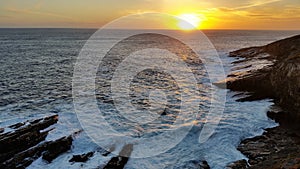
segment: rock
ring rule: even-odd
[[[300,130],[299,120],[300,118],[296,117],[295,116],[292,112],[282,111],[276,112],[272,111],[268,111],[267,113],[268,117],[269,117],[275,121],[275,122],[279,123],[281,127],[287,128],[292,131],[298,131]],[[299,131],[298,133],[298,135],[300,135]]]
[[[70,138],[71,136],[68,137],[64,137],[60,139],[53,141],[45,142],[21,152],[16,154],[11,158],[2,163],[0,163],[0,168],[3,169],[25,168],[30,165],[33,161],[42,156],[43,152],[48,152],[46,156],[48,162],[48,160],[52,160],[62,153],[62,150],[67,150],[67,148],[60,148],[57,152],[53,153],[53,149],[52,149],[55,144],[57,148],[58,147],[64,147],[62,146],[71,147],[65,144],[70,142]],[[45,153],[42,157],[44,158]],[[56,145],[61,145],[59,146]],[[48,153],[51,152],[52,152],[52,153]]]
[[[46,151],[43,155],[42,158],[50,163],[51,161],[61,154],[69,150],[71,147],[73,139],[72,136],[68,136],[70,137],[64,137],[55,141],[52,141],[48,143]]]
[[[258,99],[273,98],[278,104],[300,116],[299,107],[300,109],[300,35],[298,35],[293,37],[285,39],[260,47],[252,47],[238,50],[230,53],[230,57],[240,57],[244,59],[235,64],[240,65],[237,67],[243,67],[241,71],[227,77],[229,78],[214,84],[221,87],[225,86],[230,89],[237,91],[246,91],[255,93],[255,98],[251,100]],[[245,66],[240,66],[249,62],[259,64],[264,60],[266,64],[249,70],[247,69],[244,71]]]
[[[101,153],[103,156],[107,156],[112,152],[115,150],[115,145],[113,145],[107,150],[106,150],[102,148],[99,147],[97,151]]]
[[[0,128],[0,133],[3,133],[4,132],[4,128]]]
[[[274,65],[274,70],[270,72],[270,80],[273,91],[276,91],[276,96],[278,99],[278,103],[289,110],[299,113],[300,103],[300,52],[293,58],[287,58],[282,61],[281,61]],[[300,49],[300,44],[299,47]]]
[[[300,164],[299,158],[300,156],[300,136],[296,134],[288,129],[278,126],[278,127],[267,129],[262,136],[258,136],[251,138],[246,139],[242,141],[238,147],[239,152],[240,151],[249,158],[248,164],[250,164],[250,168],[282,168],[282,164],[290,164],[289,162],[293,162],[293,166]],[[298,158],[298,163],[297,161]]]
[[[73,157],[68,161],[71,162],[86,162],[88,160],[90,160],[88,159],[94,155],[94,152],[89,152],[89,153],[78,155],[73,155]]]
[[[300,156],[299,158],[291,159],[286,160],[280,167],[283,168],[298,169],[300,168]]]
[[[18,123],[9,127],[17,129],[14,131],[0,134],[0,169],[8,169],[25,168],[31,164],[35,160],[42,156],[46,160],[49,162],[55,158],[62,153],[70,149],[72,142],[72,136],[64,137],[57,140],[51,141],[45,141],[45,137],[49,134],[47,133],[53,129],[44,130],[57,122],[59,116],[55,115],[31,121],[27,121],[23,123]]]
[[[240,160],[228,165],[226,168],[229,169],[245,169],[249,168],[249,166],[246,160],[244,159],[242,160]]]
[[[239,50],[230,53],[230,57],[240,57],[241,59],[233,63],[241,70],[229,76],[224,80],[215,84],[223,88],[225,86],[230,89],[236,91],[250,92],[250,96],[238,100],[241,101],[248,101],[269,98],[274,99],[276,105],[284,109],[285,111],[275,112],[270,111],[266,114],[280,124],[280,126],[266,130],[263,135],[243,140],[238,147],[238,150],[248,157],[250,166],[247,166],[247,160],[241,160],[229,165],[228,168],[299,168],[300,146],[300,127],[299,123],[300,117],[300,35],[288,38],[260,47],[252,47]],[[244,65],[253,65],[248,67]]]
[[[39,131],[45,129],[56,123],[58,119],[58,115],[53,115],[55,116],[52,116],[40,119],[39,123],[35,123],[27,122],[25,122],[29,124],[25,125],[18,125],[22,123],[18,123],[17,125],[12,125],[17,128],[15,131],[6,133],[0,134],[0,162],[2,162],[9,159],[10,158],[15,154],[25,150],[36,145],[45,139],[48,134],[49,130],[41,132]]]
[[[2,163],[0,163],[0,168],[7,169],[24,168],[25,168],[31,164],[34,160],[41,156],[41,155],[43,151],[46,147],[45,143],[40,145],[36,146],[28,149],[22,152],[16,154],[11,158]]]
[[[210,169],[210,167],[207,162],[208,161],[203,160],[205,161],[201,161],[201,163],[199,165],[199,169]]]
[[[14,124],[10,126],[9,127],[9,128],[16,129],[20,127],[25,125],[25,123],[17,123],[15,124]]]
[[[123,169],[127,162],[130,156],[132,151],[133,151],[133,146],[132,144],[128,144],[124,146],[119,154],[119,156],[115,157],[112,158],[104,168],[105,169]]]

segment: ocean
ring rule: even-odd
[[[134,140],[144,140],[143,144],[137,141],[133,151],[134,158],[130,158],[125,168],[196,168],[199,161],[206,160],[212,168],[224,168],[229,162],[247,158],[235,149],[241,140],[261,134],[265,128],[278,125],[266,116],[266,112],[273,106],[272,100],[264,100],[248,102],[235,101],[240,97],[239,93],[220,89],[216,89],[224,93],[224,108],[215,129],[204,143],[199,142],[199,136],[206,123],[215,123],[206,120],[214,99],[211,94],[213,87],[210,83],[215,79],[222,79],[222,73],[211,76],[209,70],[229,74],[235,66],[230,63],[237,59],[228,57],[228,52],[245,47],[264,45],[274,41],[300,33],[296,31],[258,31],[236,30],[207,30],[203,31],[210,41],[209,45],[198,45],[199,37],[205,37],[200,33],[161,30],[161,34],[173,35],[180,38],[180,41],[168,37],[150,33],[159,31],[147,30],[105,30],[102,37],[96,37],[94,29],[0,29],[0,122],[1,127],[28,119],[32,119],[52,114],[59,114],[59,121],[55,129],[48,135],[47,140],[53,140],[70,134],[82,128],[86,131],[75,139],[72,150],[63,154],[49,164],[40,159],[31,164],[28,168],[95,168],[99,166],[104,166],[113,154],[106,157],[96,153],[90,160],[82,164],[73,164],[68,162],[72,154],[80,154],[96,150],[99,144],[113,144],[117,147],[113,153],[117,153],[128,140],[124,141],[128,136]],[[85,77],[86,70],[78,73],[78,64],[80,56],[91,55],[96,51],[106,54],[101,64],[90,63],[91,60],[83,60],[85,69],[96,64],[95,81],[90,87],[84,83],[76,87],[76,73]],[[83,97],[83,102],[77,105],[74,95],[84,91],[81,87],[87,87],[88,94],[94,94],[97,106],[101,112],[101,116],[117,133],[106,133],[107,126],[97,120],[99,113],[88,109],[92,101]],[[155,142],[146,142],[150,138],[155,138],[161,134],[178,130],[184,131],[183,135],[165,140],[156,139]],[[184,65],[177,64],[177,60],[163,50],[155,50],[154,48],[168,49],[185,61]],[[122,41],[105,53],[109,43],[118,42],[119,38],[138,34],[140,35]],[[78,112],[76,106],[85,107],[84,111],[93,114],[86,118],[84,114]],[[208,57],[217,53],[221,64],[214,63],[214,59]],[[137,111],[132,114],[127,104],[132,104]],[[144,53],[139,53],[140,49],[151,56],[139,59]],[[104,135],[109,139],[121,139],[115,142],[106,141]],[[196,57],[197,54],[207,57],[205,61]],[[188,49],[190,44],[197,48],[194,50]],[[105,130],[104,134],[99,134],[97,129]],[[89,44],[97,44],[96,48],[90,48]],[[190,73],[194,74],[194,79],[189,79]],[[96,90],[88,91],[94,84]],[[126,99],[122,97],[124,93],[129,95]],[[148,109],[152,109],[148,114],[143,112]],[[132,59],[125,58],[134,53]],[[191,68],[187,73],[184,66]],[[192,108],[197,100],[196,110]],[[191,110],[191,116],[184,115]],[[129,72],[137,73],[132,75],[126,74]],[[194,86],[187,82],[195,82]],[[124,85],[129,79],[128,86]],[[139,68],[132,68],[136,64]],[[182,107],[187,108],[181,112]]]

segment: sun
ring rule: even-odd
[[[185,30],[194,30],[199,28],[201,23],[201,18],[196,14],[181,14],[176,17],[178,17],[178,21],[177,25],[180,29]]]

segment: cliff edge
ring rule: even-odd
[[[300,35],[277,41],[264,46],[245,48],[230,53],[229,56],[238,58],[232,63],[234,67],[231,74],[225,79],[215,84],[220,87],[226,87],[234,91],[246,92],[246,96],[238,101],[248,101],[269,98],[274,99],[275,104],[279,107],[277,110],[271,110],[266,114],[280,124],[279,126],[270,129],[266,129],[262,136],[246,139],[241,142],[238,148],[249,160],[241,160],[228,165],[228,168],[300,168],[300,125],[299,121],[300,117]]]
[[[274,99],[277,104],[292,112],[299,115],[300,101],[300,35],[299,35],[285,39],[280,40],[264,46],[258,47],[253,47],[241,49],[230,53],[229,56],[239,58],[238,61],[233,62],[236,68],[232,74],[228,75],[228,78],[215,84],[221,87],[226,83],[227,88],[236,91],[247,91],[252,95],[245,99],[259,99],[270,98]]]

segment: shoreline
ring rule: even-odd
[[[241,160],[231,163],[227,167],[232,169],[249,168],[272,168],[276,169],[287,168],[293,168],[298,169],[300,166],[300,139],[299,126],[295,129],[296,123],[286,125],[281,123],[283,121],[278,121],[277,117],[273,117],[269,114],[277,114],[274,116],[283,116],[284,112],[268,112],[268,116],[270,118],[274,120],[279,123],[279,126],[263,129],[266,131],[261,135],[245,139],[241,141],[237,148],[237,149],[249,159],[247,160]]]
[[[300,106],[300,76],[299,72],[300,66],[300,35],[277,41],[264,46],[260,46],[245,48],[236,51],[230,52],[229,57],[235,57],[241,59],[232,63],[237,67],[239,71],[228,75],[226,79],[215,84],[223,89],[225,87],[233,91],[246,92],[250,94],[244,98],[237,100],[242,102],[259,100],[269,98],[274,100],[274,104],[283,110],[272,110],[267,112],[267,116],[279,124],[279,126],[265,129],[265,131],[262,135],[242,140],[237,148],[240,152],[246,156],[249,160],[241,160],[231,163],[226,167],[231,169],[244,168],[293,168],[297,169],[300,168],[300,127],[299,123],[300,119],[300,114],[299,110]]]
[[[289,168],[294,167],[299,168],[297,162],[292,160],[297,160],[298,154],[292,154],[295,152],[299,152],[298,148],[299,126],[299,118],[294,117],[298,113],[286,108],[283,103],[286,103],[286,98],[293,98],[294,100],[289,106],[298,103],[296,95],[288,96],[282,100],[277,97],[290,92],[282,92],[276,95],[273,95],[273,91],[269,89],[273,84],[277,85],[278,77],[278,72],[272,73],[273,81],[268,81],[269,76],[265,73],[272,70],[272,65],[275,64],[274,59],[264,53],[260,53],[260,47],[256,47],[255,49],[259,49],[258,51],[250,49],[255,59],[249,57],[244,60],[239,60],[235,64],[244,63],[241,68],[250,69],[259,65],[265,66],[266,64],[270,64],[267,69],[257,70],[253,73],[260,76],[251,76],[252,71],[241,75],[230,75],[230,78],[240,78],[240,87],[244,87],[238,93],[245,90],[251,90],[246,93],[246,97],[238,100],[239,101],[249,101],[270,98],[274,99],[274,103],[283,107],[284,110],[288,110],[290,111],[274,110],[267,113],[268,116],[278,122],[279,126],[265,130],[266,132],[261,135],[241,141],[239,148],[244,154],[247,153],[251,158],[249,162],[252,166],[261,164],[266,166],[261,168],[268,168],[267,161],[269,160],[271,164],[274,159],[270,156],[274,155],[281,159],[282,163],[292,163],[292,166],[284,165]],[[109,151],[107,152],[99,148],[88,140],[86,136],[74,122],[75,121],[70,114],[73,114],[69,106],[60,100],[54,103],[51,101],[51,106],[59,107],[53,111],[56,116],[58,112],[62,112],[59,116],[59,120],[57,124],[57,117],[53,118],[53,122],[48,124],[45,129],[40,130],[39,126],[34,132],[36,137],[26,137],[31,136],[30,133],[20,133],[18,139],[24,141],[19,143],[21,145],[27,154],[18,154],[17,158],[27,157],[21,162],[16,165],[30,165],[29,168],[39,167],[50,165],[46,162],[56,158],[58,159],[51,161],[51,166],[62,166],[69,167],[92,166],[95,168],[100,168],[106,165],[117,165],[121,164],[120,168],[125,165],[128,159],[118,156],[122,149],[129,154],[133,146],[129,145],[120,145],[117,148],[112,146]],[[250,107],[239,107],[238,101],[233,107],[238,113],[242,114],[247,111],[247,116],[240,121],[233,121],[241,124],[239,128],[246,126],[245,123],[253,114],[253,119],[262,119],[256,115],[257,112],[261,112],[260,109],[256,109],[258,103],[253,103],[254,106]],[[0,127],[0,135],[4,135],[8,132],[14,132],[22,128],[22,130],[28,128],[23,124],[35,124],[39,123],[38,118],[33,119],[33,121],[27,121],[20,119],[13,125],[3,128]],[[223,147],[227,150],[232,150],[239,155],[237,158],[226,161],[222,161],[222,167],[234,160],[244,158],[235,148],[239,143],[241,138],[234,134],[232,138],[224,141],[230,142],[236,138],[234,145],[227,149],[228,145],[224,144]],[[186,168],[189,164],[195,167],[208,167],[207,161],[199,161],[201,160],[205,160],[196,155],[193,155],[184,162],[187,162]],[[255,91],[261,86],[255,82],[257,82],[257,78],[265,80],[266,84],[264,90]],[[283,87],[289,86],[287,89],[293,92],[296,88],[292,84],[300,84],[293,81],[292,83],[288,83],[290,79],[287,80]],[[34,139],[34,143],[39,143],[32,147],[29,145],[23,145],[25,138]],[[65,144],[61,148],[58,144],[59,152],[51,152],[52,147],[58,142]],[[254,126],[260,131],[256,134],[261,134],[263,128],[259,125],[268,123],[265,121]],[[238,168],[244,168],[240,165],[247,167],[248,164],[246,160],[240,160]],[[294,67],[295,60],[292,63],[288,69],[279,69],[283,72],[288,71],[298,66]],[[196,151],[195,147],[185,143],[184,147],[189,147],[189,150]],[[208,148],[207,152],[213,151],[213,156],[216,156],[216,150],[219,151],[221,149],[214,149]],[[290,154],[289,157],[293,157],[291,161],[281,154]],[[253,86],[245,84],[244,77],[248,78],[246,83],[251,82]],[[34,153],[35,150],[37,152],[32,157],[28,157],[27,158],[28,153]],[[68,97],[67,92],[62,96],[62,100]],[[210,158],[213,168],[218,165],[213,164],[214,159]],[[16,163],[9,160],[7,164],[15,165]],[[11,149],[3,153],[8,153],[8,151],[17,152],[17,150]],[[239,52],[242,54],[245,52],[249,55],[245,49]],[[11,147],[18,147],[18,145],[11,146],[4,146],[4,148]],[[70,131],[66,129],[72,128],[74,124],[76,127]],[[200,159],[189,161],[190,159],[195,157]],[[40,155],[48,151],[44,157]],[[178,162],[178,166],[186,163]],[[262,118],[266,119],[266,115],[264,113]],[[256,57],[258,53],[262,58]],[[49,133],[51,133],[46,138],[43,138]],[[294,148],[290,145],[298,145]],[[63,109],[59,108],[62,103]],[[236,85],[234,80],[232,86]],[[287,68],[284,64],[282,68]],[[233,113],[233,111],[228,111],[228,113]],[[171,158],[178,160],[181,158]],[[94,162],[98,160],[98,165]],[[258,60],[263,62],[254,62]],[[292,75],[296,73],[293,70]],[[66,138],[62,138],[62,136],[66,136]],[[284,141],[277,142],[282,139]],[[114,154],[108,152],[116,152]],[[297,57],[292,58],[297,60]],[[49,102],[44,103],[49,105]],[[68,147],[71,143],[71,148]],[[238,97],[242,95],[237,94]],[[36,146],[40,144],[42,146]],[[263,160],[260,158],[266,158]],[[197,150],[198,152],[202,150]]]

